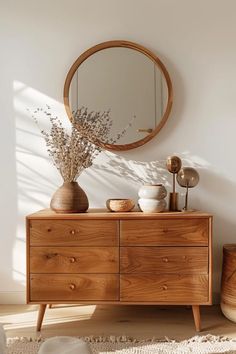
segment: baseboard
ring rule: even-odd
[[[25,304],[26,302],[26,295],[24,291],[18,291],[2,292],[1,290],[0,295],[0,304]]]

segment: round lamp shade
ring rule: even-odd
[[[177,180],[178,184],[182,187],[188,188],[192,188],[196,186],[198,184],[199,180],[199,175],[197,171],[193,168],[189,167],[184,167],[182,168],[181,168],[177,175]]]
[[[166,166],[169,172],[172,173],[178,173],[181,168],[182,163],[180,158],[177,156],[170,156],[167,158],[166,165]]]

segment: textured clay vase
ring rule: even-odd
[[[227,244],[223,246],[223,261],[221,285],[221,304],[220,302],[221,309],[226,318],[236,323],[236,244]]]
[[[167,193],[166,189],[162,184],[158,184],[156,185],[145,185],[141,187],[138,194],[140,198],[138,201],[141,210],[144,212],[152,213],[161,212],[166,209],[166,202],[164,198],[166,197]]]
[[[87,196],[83,190],[78,184],[77,182],[64,182],[62,186],[56,191],[51,200],[50,207],[53,210],[58,213],[73,213],[86,212],[89,206],[89,204]]]

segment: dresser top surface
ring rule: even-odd
[[[181,211],[177,212],[169,212],[169,211],[158,213],[144,213],[140,211],[120,212],[111,212],[106,209],[90,208],[87,212],[83,213],[75,213],[61,214],[57,213],[50,209],[44,209],[36,212],[27,216],[28,219],[45,219],[43,218],[52,219],[112,219],[163,219],[178,218],[182,219],[189,218],[207,218],[212,217],[212,214],[200,211],[196,211],[184,212]]]

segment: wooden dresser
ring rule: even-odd
[[[184,213],[180,212],[149,214],[139,212],[115,213],[92,209],[88,213],[78,214],[57,214],[50,210],[43,210],[27,217],[27,304],[40,304],[37,327],[40,331],[47,304],[62,303],[125,304],[147,304],[192,305],[196,330],[200,331],[200,316],[199,305],[210,305],[212,301],[212,216],[206,213],[198,212]]]

